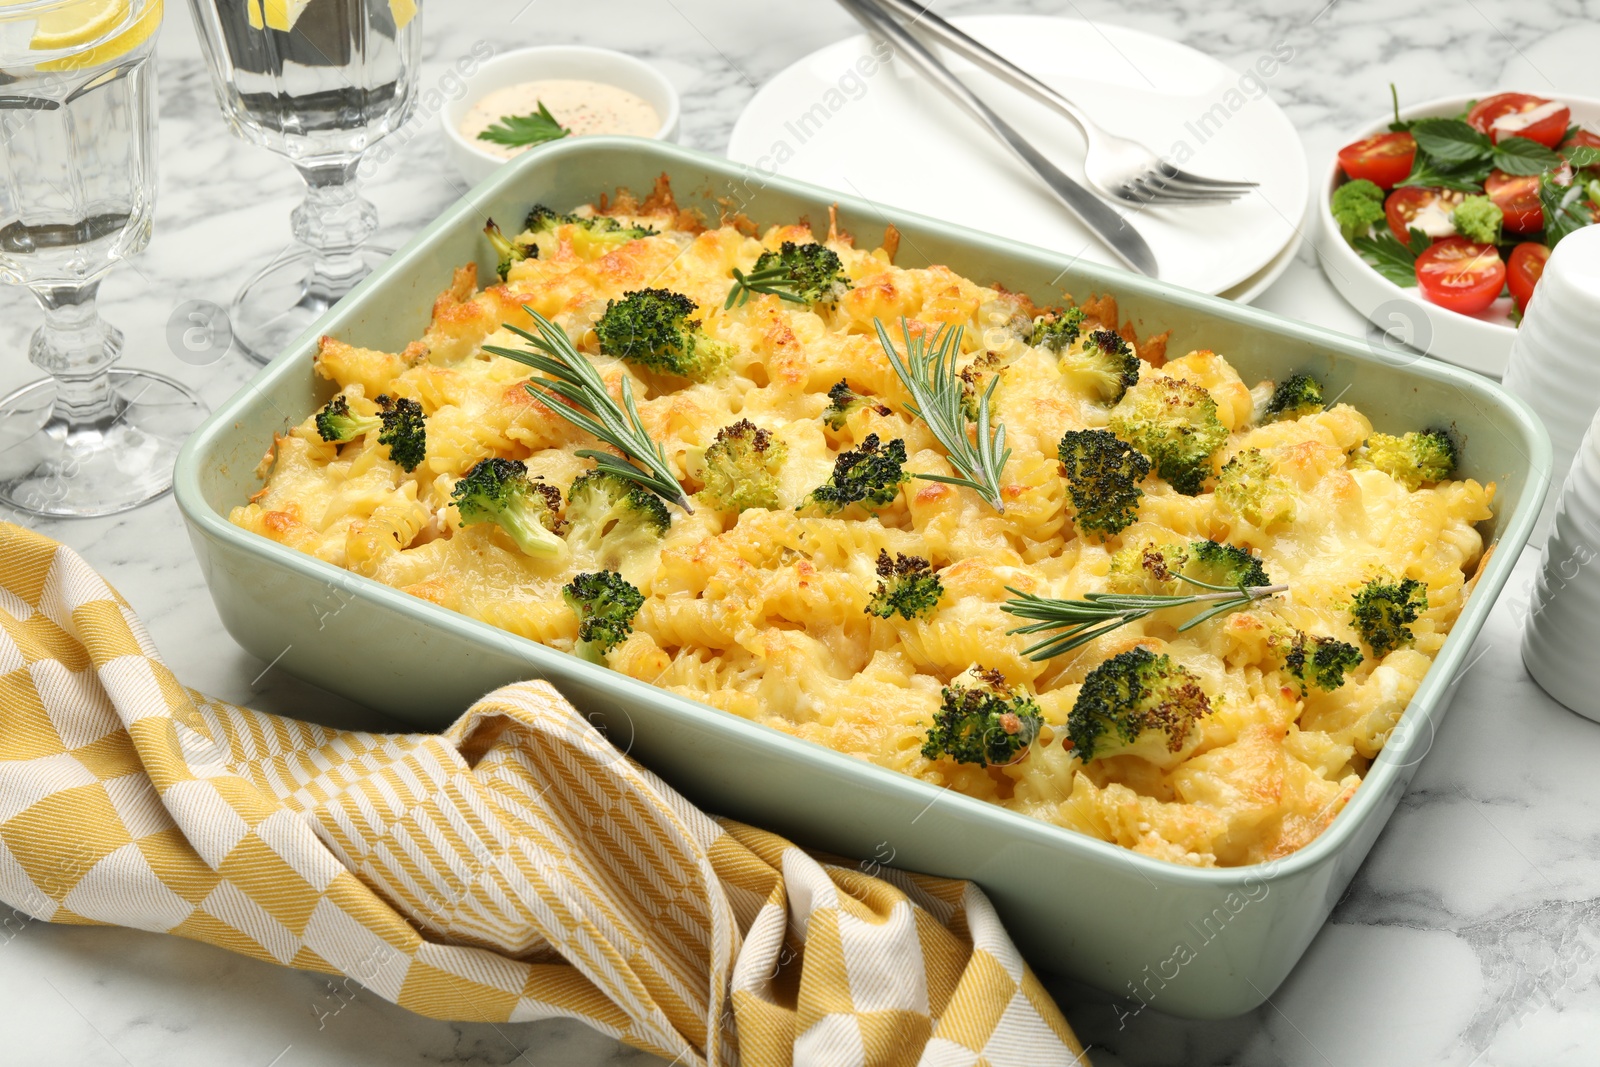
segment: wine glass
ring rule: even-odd
[[[115,263],[144,249],[151,235],[156,175],[155,71],[149,62],[162,17],[162,0],[24,0],[0,6],[0,279],[27,287],[44,310],[44,322],[32,338],[28,357],[51,375],[0,399],[0,501],[16,510],[44,516],[98,516],[130,509],[168,491],[179,445],[208,412],[191,390],[160,374],[114,367],[124,344],[122,333],[99,317],[97,287]]]
[[[306,184],[306,197],[290,216],[296,242],[245,283],[229,308],[234,339],[257,361],[269,361],[391,253],[364,244],[378,224],[375,206],[359,195],[355,173],[364,150],[405,123],[414,101],[420,48],[420,17],[415,0],[190,0],[202,46],[223,113],[235,135],[289,158]]]

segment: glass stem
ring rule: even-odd
[[[34,334],[30,347],[30,360],[57,380],[56,414],[71,424],[88,423],[114,415],[115,404],[108,372],[121,353],[122,333],[99,316],[96,304],[98,281],[81,287],[33,289],[34,294],[44,310],[45,322]]]
[[[344,163],[297,166],[307,188],[306,199],[292,212],[291,223],[296,240],[314,250],[316,257],[309,285],[310,291],[341,296],[365,275],[366,269],[359,253],[362,246],[378,226],[377,210],[372,203],[359,195],[356,174],[357,159]]]

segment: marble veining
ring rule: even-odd
[[[1516,651],[1537,556],[1527,552],[1487,627],[1452,708],[1393,819],[1301,964],[1265,1007],[1238,1020],[1190,1023],[1148,1010],[1133,1016],[1095,992],[1060,984],[1052,987],[1097,1065],[1556,1065],[1592,1062],[1600,1011],[1600,729],[1551,702],[1527,677]],[[212,1067],[592,1065],[651,1061],[576,1024],[493,1025],[437,1022],[411,1015],[343,982],[270,966],[176,938],[123,930],[59,927],[0,917],[0,1063],[81,1067]],[[1296,51],[1268,88],[1296,124],[1315,175],[1347,133],[1386,108],[1391,80],[1406,101],[1507,86],[1600,97],[1600,4],[1592,0],[1476,0],[1447,7],[1410,0],[1176,0],[945,0],[942,13],[1029,12],[1116,23],[1179,39],[1242,71],[1280,40]],[[286,243],[299,187],[287,163],[230,137],[215,104],[183,4],[170,4],[160,45],[161,183],[153,244],[103,286],[103,310],[127,335],[126,362],[179,377],[217,404],[246,383],[256,369],[236,353],[200,367],[178,359],[166,341],[167,318],[185,299],[227,302],[243,278]],[[854,31],[854,23],[831,3],[735,3],[731,0],[608,0],[604,5],[502,0],[447,6],[435,0],[426,10],[425,90],[479,40],[503,49],[537,43],[585,43],[629,50],[657,64],[683,93],[683,143],[720,152],[740,110],[762,82],[809,52]],[[240,650],[221,629],[171,499],[113,519],[37,525],[77,549],[132,601],[183,681],[232,701],[345,726],[391,727],[383,717],[302,684]],[[381,211],[379,241],[395,246],[463,192],[430,119],[397,134],[391,159],[372,167],[367,193]],[[1307,245],[1259,306],[1363,337],[1368,329],[1325,282]],[[35,376],[23,355],[38,314],[25,294],[0,287],[0,391]]]

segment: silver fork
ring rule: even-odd
[[[1044,83],[957,28],[917,0],[864,0],[903,14],[914,29],[922,29],[945,46],[1070,119],[1081,130],[1086,142],[1085,174],[1090,184],[1104,195],[1134,204],[1201,204],[1230,201],[1245,194],[1259,183],[1244,181],[1225,181],[1194,175],[1168,163],[1142,144],[1110,133],[1093,122],[1082,110]]]
[[[1158,263],[1150,247],[1132,223],[1083,186],[1062,172],[981,100],[893,16],[869,0],[837,0],[870,31],[892,44],[897,61],[905,60],[978,121],[1043,182],[1053,195],[1129,267],[1151,277],[1158,277]]]

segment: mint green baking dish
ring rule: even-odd
[[[1550,450],[1544,429],[1524,405],[1488,380],[1434,361],[1381,358],[1358,341],[1242,306],[796,182],[770,178],[718,158],[654,141],[583,137],[541,148],[500,169],[427,227],[210,418],[190,439],[177,462],[175,494],[222,620],[241,646],[299,677],[427,728],[443,728],[485,691],[517,679],[546,678],[604,727],[615,742],[707,809],[770,828],[807,845],[924,872],[973,879],[987,891],[1031,965],[1180,1016],[1216,1018],[1242,1014],[1264,1001],[1286,977],[1352,878],[1426,752],[1466,657],[1529,534],[1549,482]],[[311,370],[316,337],[327,332],[359,345],[397,351],[424,329],[434,297],[459,264],[475,259],[485,274],[493,264],[480,233],[486,216],[517,219],[537,200],[565,209],[622,185],[644,191],[665,171],[682,203],[716,218],[721,206],[768,224],[806,216],[819,225],[836,202],[843,226],[872,248],[890,222],[901,232],[900,264],[937,264],[1053,302],[1062,293],[1112,292],[1143,334],[1170,328],[1174,352],[1205,346],[1225,353],[1248,381],[1304,369],[1388,430],[1452,424],[1465,442],[1465,474],[1498,483],[1497,516],[1484,532],[1496,547],[1450,638],[1363,786],[1319,839],[1286,859],[1246,868],[1198,871],[1157,861],[856,760],[605,670],[303,555],[234,527],[225,515],[259,487],[253,472],[272,435],[306,418],[332,391]]]

